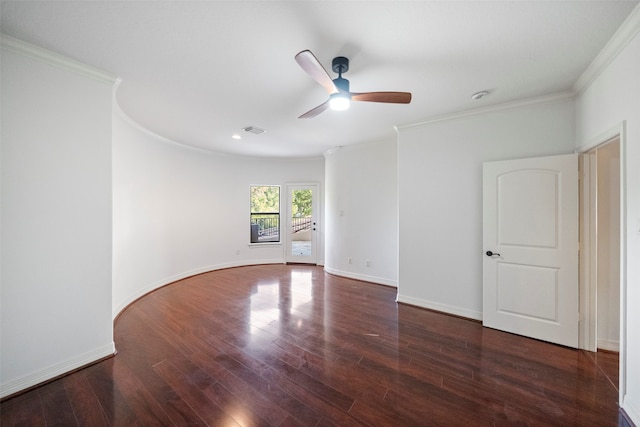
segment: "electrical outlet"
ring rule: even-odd
[[[348,257],[348,264],[352,264],[352,258],[350,257]]]
[[[371,265],[371,261],[368,259],[366,260],[365,261],[365,265],[368,267],[372,266]]]
[[[240,250],[236,250],[236,255],[240,255]]]

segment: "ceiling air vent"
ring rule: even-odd
[[[255,126],[249,126],[242,128],[245,132],[253,133],[254,134],[259,135],[266,132],[264,129],[259,128]]]

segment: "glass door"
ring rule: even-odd
[[[317,207],[316,200],[318,193],[318,184],[292,184],[287,186],[287,229],[286,254],[285,256],[286,262],[297,263],[317,264],[316,248],[317,232],[317,215],[316,211]]]

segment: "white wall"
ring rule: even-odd
[[[636,424],[640,424],[640,355],[640,274],[640,193],[640,96],[640,81],[638,77],[640,68],[640,7],[636,7],[628,22],[632,27],[633,38],[596,78],[579,94],[576,101],[577,143],[579,149],[601,142],[613,132],[623,129],[622,144],[624,163],[624,172],[626,188],[623,192],[623,203],[627,204],[623,212],[622,231],[624,240],[622,249],[623,277],[622,299],[627,301],[621,308],[622,329],[621,334],[621,364],[623,368],[621,375],[624,387],[621,388],[621,405]]]
[[[1,168],[2,190],[1,219],[1,305],[0,396],[6,396],[113,353],[114,349],[111,318],[111,101],[113,80],[97,75],[92,79],[90,70],[47,54],[39,58],[38,50],[7,41],[3,37],[1,80],[2,103],[1,134]]]
[[[249,185],[282,185],[282,212],[286,212],[284,185],[288,183],[320,183],[320,202],[323,197],[324,159],[283,159],[230,156],[197,150],[166,140],[143,129],[132,122],[116,109],[113,119],[113,257],[113,312],[114,316],[135,299],[158,287],[191,275],[220,268],[252,264],[284,262],[284,245],[250,246],[249,209]],[[323,220],[321,215],[319,226],[318,264],[324,264]],[[323,212],[322,203],[318,211]]]
[[[346,147],[325,154],[326,196],[326,258],[325,269],[330,273],[397,287],[397,141],[385,141]]]
[[[572,99],[560,97],[517,105],[401,128],[399,138],[399,267],[398,300],[404,302],[476,319],[482,319],[482,162],[487,161],[571,153],[574,147],[574,112]]]

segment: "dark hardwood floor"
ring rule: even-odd
[[[155,291],[128,307],[115,322],[116,356],[2,402],[0,425],[161,426],[205,425],[224,426],[486,426],[515,425],[548,426],[626,426],[619,418],[617,403],[617,354],[609,353],[592,354],[484,328],[479,323],[397,303],[393,288],[328,275],[319,267],[295,265],[267,265],[220,270],[186,279]],[[606,376],[609,370],[616,376],[612,381]]]

